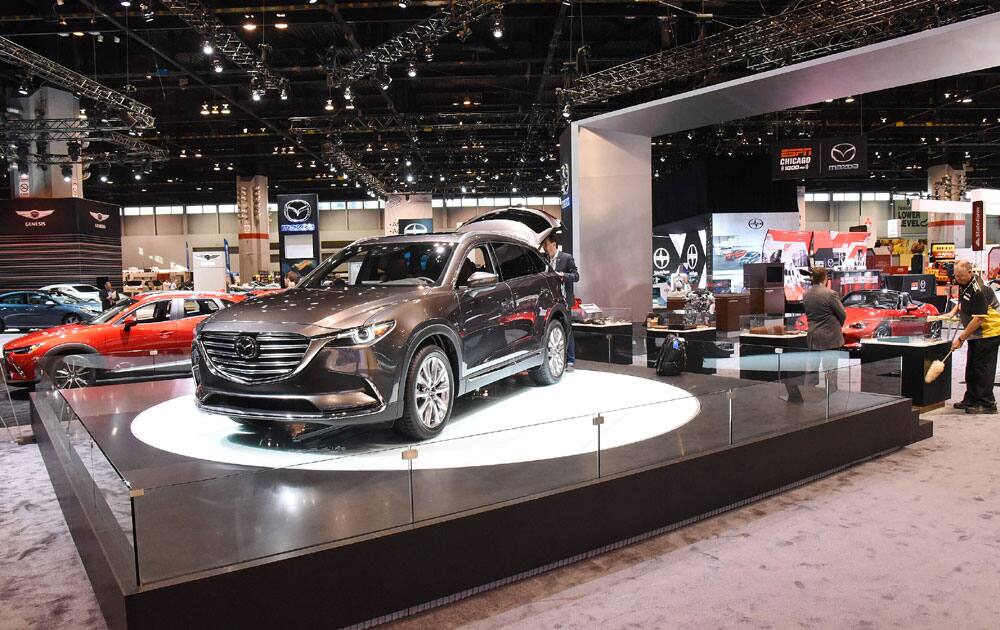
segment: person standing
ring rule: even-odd
[[[560,251],[554,236],[550,234],[542,243],[543,249],[553,269],[563,280],[564,293],[567,303],[567,308],[572,309],[575,300],[573,284],[579,281],[580,277],[578,269],[573,256],[566,252]],[[573,372],[575,360],[575,344],[572,329],[572,325],[567,332],[567,357],[566,372]]]
[[[836,389],[836,378],[831,379],[829,371],[837,368],[838,351],[844,344],[842,328],[846,320],[846,312],[838,294],[827,286],[829,274],[825,268],[815,267],[811,275],[812,285],[805,293],[803,303],[808,324],[807,343],[810,351],[818,351],[820,355],[819,371],[827,371],[827,381],[828,389]]]
[[[948,317],[959,315],[963,328],[953,340],[952,347],[956,351],[968,340],[965,376],[966,382],[966,393],[961,401],[953,406],[970,414],[997,414],[997,406],[993,391],[1000,343],[1000,304],[993,290],[986,286],[981,276],[975,274],[969,261],[961,260],[954,264],[954,278],[959,286],[959,299],[955,307],[948,313]]]
[[[119,297],[111,282],[110,281],[106,281],[99,294],[101,303],[102,311],[105,311],[118,303]]]

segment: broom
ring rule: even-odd
[[[926,372],[924,379],[926,384],[929,384],[935,381],[943,372],[945,368],[945,363],[950,357],[954,349],[953,345],[944,358],[940,360],[934,360]],[[959,333],[962,327],[957,327],[953,335],[952,340],[952,343]]]

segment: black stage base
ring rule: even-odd
[[[138,587],[134,566],[121,550],[130,548],[123,532],[108,524],[115,521],[75,450],[69,443],[65,426],[66,404],[58,393],[40,391],[32,396],[34,429],[61,506],[110,628],[334,628],[373,621],[385,621],[488,588],[737,506],[902,447],[929,434],[929,426],[920,426],[908,399],[893,399],[819,423],[795,425],[735,444],[678,457],[667,462],[477,509],[464,511],[334,543],[319,545]],[[165,526],[182,530],[190,525],[170,520]],[[720,377],[689,375],[703,380]],[[702,416],[714,410],[703,405]]]

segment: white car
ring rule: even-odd
[[[83,284],[57,284],[41,287],[41,291],[58,292],[76,298],[85,302],[94,302],[99,305],[101,303],[100,296],[100,290],[95,286]]]

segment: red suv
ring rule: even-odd
[[[190,292],[181,291],[143,294],[129,299],[106,311],[88,323],[58,326],[19,337],[7,343],[3,349],[2,368],[8,382],[13,385],[29,385],[40,379],[35,366],[43,359],[56,386],[61,389],[91,385],[99,378],[121,378],[143,373],[165,374],[190,371],[190,354],[195,327],[208,316],[245,298],[241,295],[213,292]]]

